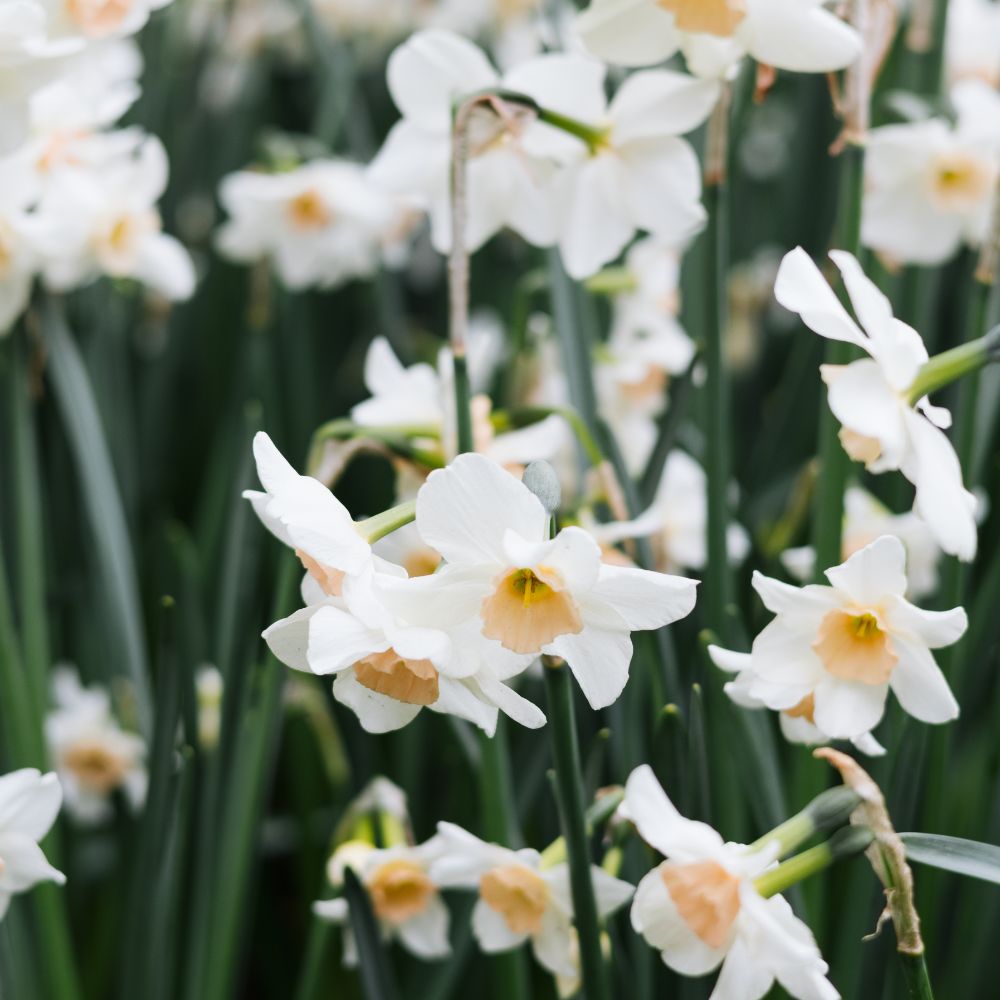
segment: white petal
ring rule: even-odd
[[[479,898],[474,907],[472,914],[472,926],[477,942],[483,951],[490,954],[507,951],[517,947],[528,939],[528,934],[518,934],[512,931],[503,916]]]
[[[274,656],[284,664],[294,669],[305,672],[313,672],[308,653],[310,621],[319,609],[317,605],[297,610],[291,615],[274,623],[264,631],[263,637]]]
[[[579,634],[565,634],[558,637],[544,650],[564,659],[592,708],[597,709],[604,708],[616,701],[627,683],[632,653],[632,644],[628,631],[614,632],[590,627],[586,625]]]
[[[836,599],[830,588],[819,585],[809,585],[805,587],[796,587],[765,575],[755,570],[752,577],[752,585],[766,608],[776,614],[795,616],[806,614],[822,614],[836,606]]]
[[[921,721],[934,724],[947,722],[959,717],[959,707],[943,674],[928,649],[917,641],[893,636],[893,647],[899,656],[899,660],[891,675],[890,686],[905,711]]]
[[[603,919],[611,915],[627,903],[634,895],[635,887],[629,883],[614,877],[598,866],[591,865],[591,876],[599,918]]]
[[[420,711],[420,706],[403,703],[371,690],[358,682],[352,670],[338,674],[333,686],[334,698],[353,710],[358,717],[360,724],[367,732],[378,734],[398,730],[413,720]]]
[[[63,874],[48,863],[41,849],[34,840],[23,834],[5,831],[0,833],[0,855],[6,864],[0,873],[0,891],[7,893],[22,892],[40,882],[49,881],[64,884],[66,880]]]
[[[532,937],[532,947],[536,958],[541,965],[554,975],[572,977],[580,974],[573,956],[571,921],[554,907],[550,906],[543,916],[540,931]]]
[[[719,97],[720,85],[715,81],[698,80],[685,74],[664,70],[650,70],[631,74],[620,86],[609,108],[610,117],[614,123],[613,140],[619,145],[638,139],[685,134],[702,124],[711,112]]]
[[[451,563],[475,563],[504,564],[503,538],[509,529],[528,541],[541,541],[547,536],[548,516],[539,500],[522,483],[496,463],[481,455],[468,454],[457,457],[447,468],[432,472],[417,494],[416,522],[422,538]]]
[[[862,40],[856,31],[818,3],[800,0],[755,0],[745,21],[737,30],[737,36],[747,47],[751,55],[760,62],[793,72],[827,73],[850,66],[862,53]]]
[[[814,262],[800,246],[785,255],[779,268],[774,289],[775,298],[783,307],[799,314],[806,326],[822,336],[855,344],[867,350],[866,338],[848,314]]]
[[[676,621],[688,615],[695,607],[697,581],[685,578],[639,569],[602,564],[598,581],[591,592],[591,596],[609,604],[622,618],[630,630],[655,629]]]
[[[496,707],[477,696],[477,692],[475,687],[463,681],[439,676],[439,698],[430,707],[436,712],[453,715],[471,722],[484,731],[486,735],[492,737],[496,729],[498,712]]]
[[[605,61],[624,66],[644,66],[663,62],[676,52],[680,41],[680,34],[676,30],[673,17],[652,0],[594,0],[576,21],[576,31],[586,47],[592,54]]]
[[[752,664],[752,658],[751,654],[733,651],[714,645],[708,645],[707,651],[715,666],[724,671],[731,673],[739,673],[750,669]]]
[[[428,959],[442,958],[450,954],[451,950],[448,936],[449,922],[449,912],[443,900],[436,893],[428,901],[425,908],[422,912],[398,925],[396,929],[402,942],[412,953],[421,958]]]
[[[476,677],[474,681],[480,688],[484,696],[509,717],[522,726],[533,729],[543,727],[547,720],[545,714],[536,705],[519,694],[510,687],[493,677],[486,671],[482,671]]]
[[[825,574],[831,585],[859,605],[878,606],[889,596],[902,597],[907,587],[907,579],[905,571],[906,551],[901,541],[895,536],[883,535],[848,558],[843,564],[826,570]]]
[[[815,701],[814,719],[817,727],[834,739],[851,739],[874,729],[882,718],[889,686],[885,684],[879,685],[869,685],[827,677],[817,687],[814,695]]]
[[[54,773],[43,775],[32,767],[15,771],[0,777],[0,830],[24,835],[37,842],[44,838],[54,823],[62,802],[62,790],[57,777]]]
[[[946,647],[958,641],[968,628],[968,617],[964,609],[960,607],[944,611],[929,611],[920,608],[901,598],[887,606],[887,614],[891,632],[901,630],[910,633],[931,649]]]
[[[774,977],[758,952],[752,949],[748,941],[738,936],[726,955],[718,978],[709,1000],[759,1000],[767,994],[774,982]]]

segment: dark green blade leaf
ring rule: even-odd
[[[911,861],[1000,885],[1000,846],[949,836],[911,832],[899,834],[905,846],[907,858]]]

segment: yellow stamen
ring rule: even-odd
[[[674,15],[677,28],[683,31],[705,33],[721,37],[730,37],[747,14],[745,0],[657,0],[660,7]]]
[[[300,230],[312,230],[324,228],[329,225],[332,220],[332,213],[320,194],[315,189],[308,189],[292,199],[288,206],[287,212],[293,227]]]
[[[424,870],[415,862],[404,859],[395,859],[379,867],[367,882],[367,886],[376,916],[380,919],[393,924],[399,924],[423,912],[435,892],[434,886]]]
[[[888,635],[882,630],[878,618],[870,612],[854,613],[839,609],[828,612],[823,618],[816,639],[812,645],[827,671],[839,679],[873,685],[886,684],[899,658],[893,649]]]
[[[481,877],[479,889],[482,900],[494,910],[502,915],[510,930],[516,934],[538,934],[548,904],[549,890],[543,878],[533,871],[521,865],[510,865],[490,870]]]
[[[986,199],[993,187],[994,171],[986,159],[957,150],[943,154],[935,161],[931,183],[931,198],[941,208],[947,210],[958,210],[972,208]]]
[[[427,659],[406,659],[391,649],[371,655],[355,663],[353,669],[358,682],[369,689],[403,703],[424,706],[433,704],[439,698],[439,675],[433,664]]]
[[[721,948],[729,938],[740,908],[739,888],[740,880],[714,860],[684,864],[663,863],[658,871],[680,916],[692,931],[711,948]]]
[[[484,624],[483,635],[500,641],[505,648],[520,653],[536,653],[559,635],[580,633],[583,627],[578,608],[572,598],[561,586],[561,579],[555,571],[544,567],[511,569],[499,577],[494,592],[483,600],[481,611]]]

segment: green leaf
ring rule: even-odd
[[[140,728],[148,740],[152,730],[152,715],[145,636],[134,557],[119,489],[90,379],[78,349],[68,330],[60,309],[51,301],[46,303],[43,314],[46,340],[49,351],[49,374],[67,438],[75,461],[88,522],[94,537],[102,585],[109,606],[108,631],[112,638],[120,671],[128,675],[133,685]]]
[[[353,871],[349,868],[345,871],[344,892],[348,902],[351,926],[356,942],[359,960],[359,973],[367,1000],[395,1000],[397,993],[391,969],[367,894]]]
[[[899,834],[906,848],[907,858],[911,861],[1000,885],[1000,846],[950,836],[912,832]]]

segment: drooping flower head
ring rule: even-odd
[[[847,453],[874,474],[897,469],[916,487],[914,510],[927,522],[943,550],[969,562],[976,552],[975,497],[963,487],[960,461],[942,429],[951,426],[949,410],[934,405],[925,397],[911,404],[909,391],[928,355],[919,333],[893,316],[891,306],[884,294],[864,275],[856,259],[848,253],[833,250],[831,257],[841,273],[860,324],[854,322],[806,252],[799,247],[784,257],[775,283],[775,298],[786,308],[799,314],[806,326],[823,337],[856,345],[870,356],[846,365],[824,365],[820,370],[827,385],[830,408],[843,426],[839,436]]]
[[[923,611],[906,600],[905,550],[898,538],[884,535],[849,558],[846,562],[825,572],[830,585],[811,585],[799,589],[755,572],[752,584],[767,608],[777,616],[755,639],[750,655],[736,654],[710,646],[712,658],[723,669],[740,671],[740,687],[736,692],[776,710],[803,718],[832,739],[854,739],[866,736],[881,721],[890,689],[904,710],[925,723],[944,723],[957,717],[959,708],[930,650],[954,644],[967,629],[967,616],[962,607],[942,612]]]
[[[682,818],[646,764],[631,773],[620,813],[635,824],[641,837],[667,859],[640,880],[631,911],[632,926],[660,953],[664,963],[684,976],[702,976],[722,966],[712,1000],[754,1000],[765,995],[776,981],[798,1000],[836,1000],[840,996],[826,978],[827,969],[808,927],[795,916],[783,896],[762,897],[752,881],[776,860],[770,849],[752,851],[740,844],[726,843],[710,825]]]

